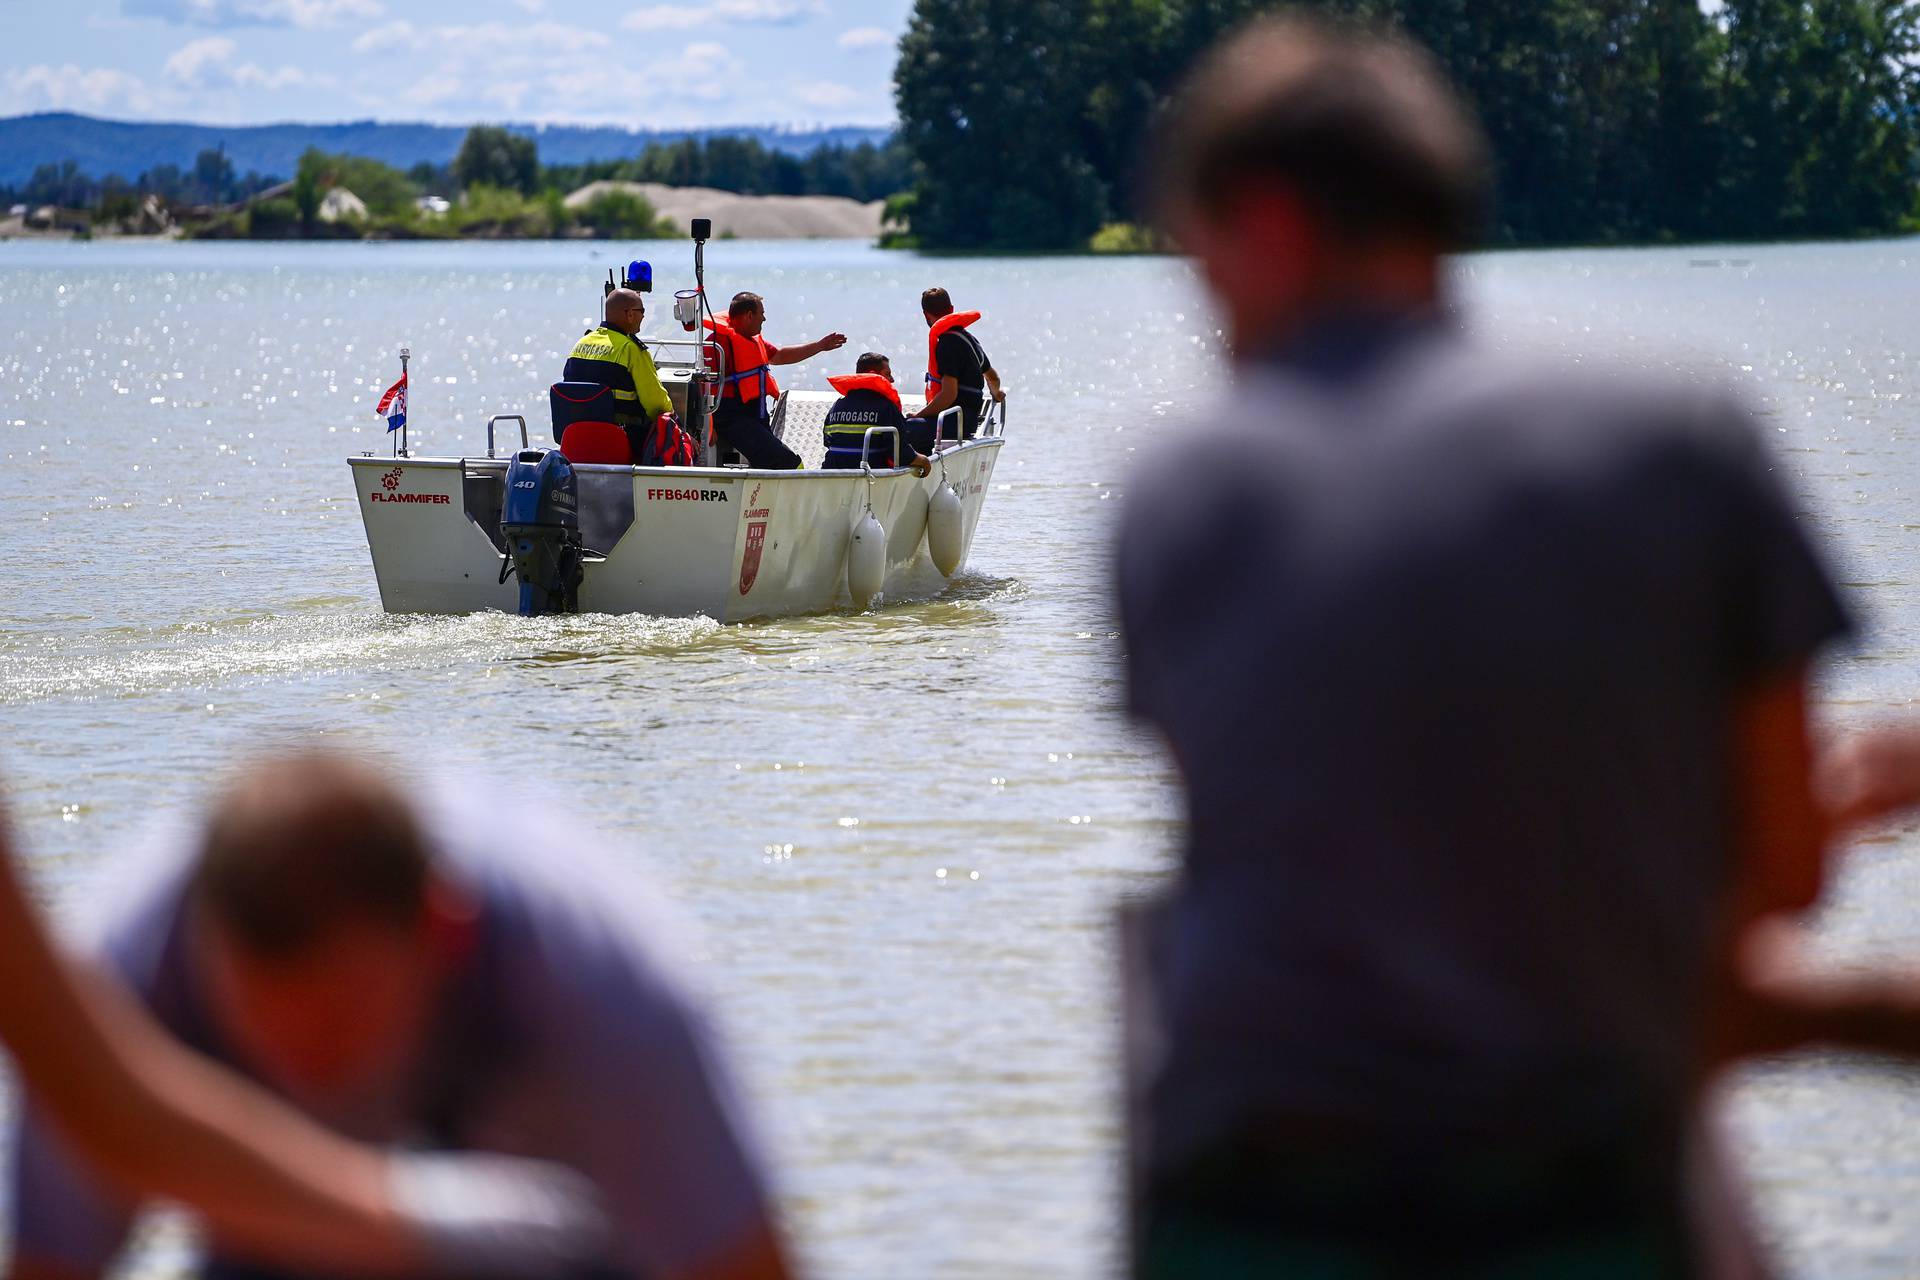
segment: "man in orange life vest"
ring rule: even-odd
[[[823,426],[826,449],[823,465],[824,469],[852,469],[865,463],[878,467],[910,466],[921,477],[931,473],[931,462],[910,439],[909,425],[904,415],[887,356],[869,351],[857,358],[855,375],[829,377],[828,382],[841,396],[826,413]],[[893,427],[898,435],[878,431],[869,442],[866,432],[875,427]]]
[[[1005,394],[997,374],[977,339],[967,329],[981,318],[981,312],[956,312],[945,288],[931,287],[922,293],[922,311],[929,329],[929,355],[926,381],[928,401],[913,417],[936,423],[939,414],[958,403],[962,411],[962,438],[974,437],[989,394],[997,402],[1004,402]]]
[[[763,298],[744,290],[733,297],[725,320],[707,322],[727,355],[727,374],[713,422],[721,441],[743,455],[751,467],[766,469],[799,469],[802,460],[771,431],[768,398],[779,394],[769,366],[798,363],[824,351],[839,349],[848,339],[837,331],[810,343],[781,347],[766,341],[762,335],[765,315]]]

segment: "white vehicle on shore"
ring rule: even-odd
[[[976,437],[960,441],[960,411],[943,413],[932,473],[922,479],[906,468],[822,470],[822,424],[832,393],[787,392],[773,409],[773,428],[807,465],[800,471],[774,471],[723,465],[659,467],[573,463],[532,444],[523,415],[496,415],[488,421],[484,457],[417,457],[407,452],[403,428],[393,457],[366,455],[348,458],[384,609],[392,613],[573,612],[706,616],[722,622],[865,606],[875,598],[931,594],[965,565],[1003,440],[1003,406],[988,403]],[[690,339],[647,342],[678,416],[711,461],[710,417],[725,370],[721,345]],[[676,315],[698,322],[703,286],[677,296]],[[496,454],[496,426],[517,423],[519,450]],[[696,279],[703,275],[696,223]]]

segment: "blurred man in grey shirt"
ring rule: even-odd
[[[1446,312],[1441,255],[1471,243],[1484,212],[1487,164],[1479,135],[1422,54],[1397,42],[1284,19],[1253,25],[1197,69],[1166,128],[1160,175],[1169,223],[1222,307],[1237,367],[1231,397],[1135,468],[1117,562],[1132,711],[1161,730],[1179,764],[1190,804],[1183,881],[1144,931],[1135,1060],[1140,1272],[1144,1275],[1695,1275],[1711,1270],[1690,1179],[1698,1096],[1713,1067],[1760,1042],[1734,973],[1734,940],[1763,915],[1803,908],[1817,895],[1824,830],[1807,782],[1807,664],[1849,624],[1744,409],[1712,390],[1498,358],[1465,339]]]
[[[207,826],[158,849],[121,889],[98,942],[105,961],[176,1037],[263,1083],[327,1125],[367,1143],[530,1156],[574,1169],[592,1184],[612,1226],[612,1241],[591,1275],[779,1280],[787,1274],[760,1163],[732,1080],[705,1019],[673,961],[671,935],[639,887],[545,815],[520,816],[498,796],[405,800],[365,766],[334,756],[302,753],[251,769],[217,805]],[[22,1278],[99,1275],[121,1246],[133,1210],[76,1162],[31,1108],[14,1153],[14,1275]],[[266,1277],[270,1271],[216,1250],[209,1275]]]

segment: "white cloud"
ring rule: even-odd
[[[371,29],[352,42],[355,53],[403,56],[407,73],[394,79],[357,77],[356,103],[382,115],[467,123],[479,118],[665,127],[707,122],[704,113],[688,112],[687,103],[732,100],[744,64],[720,42],[697,41],[676,55],[661,52],[659,65],[673,68],[672,75],[639,75],[612,56],[613,37],[603,31],[550,21],[520,23],[420,24],[402,18]]]
[[[622,18],[619,25],[624,29],[635,31],[690,30],[709,24],[742,23],[764,26],[792,25],[827,12],[824,0],[715,0],[707,5],[654,4],[635,9]]]
[[[792,92],[795,99],[805,105],[823,110],[843,109],[860,103],[867,95],[845,84],[827,81],[805,81],[795,85]]]
[[[419,34],[417,28],[409,21],[403,19],[376,27],[362,34],[352,42],[352,49],[359,53],[371,53],[389,49],[401,49],[414,47]]]
[[[689,30],[709,20],[699,8],[668,5],[653,5],[634,10],[621,19],[619,25],[623,30],[637,31]]]
[[[842,32],[836,41],[840,48],[851,51],[883,49],[891,49],[896,45],[895,34],[879,27],[868,26],[853,28]]]
[[[83,68],[71,62],[57,66],[44,64],[8,69],[0,78],[0,110],[10,114],[44,110],[71,111],[98,114],[115,113],[148,114],[161,99],[139,76],[114,68]]]
[[[177,50],[163,65],[163,73],[169,80],[186,89],[205,91],[229,89],[252,89],[273,92],[293,88],[328,85],[334,82],[330,76],[312,74],[292,65],[269,70],[251,62],[236,63],[237,43],[228,37],[214,36],[195,40]]]
[[[513,60],[548,54],[580,54],[606,48],[612,41],[601,32],[568,24],[545,22],[515,25],[497,22],[419,27],[404,19],[370,30],[352,42],[354,51],[364,53],[392,49],[439,53],[444,58],[473,59],[495,56]],[[497,74],[509,75],[512,68],[501,65]]]
[[[252,26],[274,26],[313,30],[328,28],[350,19],[365,20],[381,17],[386,11],[381,0],[124,0],[123,9],[129,15],[158,18],[169,22],[217,28]]]
[[[177,50],[163,65],[163,74],[176,82],[190,86],[202,86],[212,72],[219,71],[225,73],[237,49],[236,43],[227,37],[208,37],[193,41]]]
[[[776,25],[790,24],[827,13],[824,0],[716,0],[711,9],[718,15],[730,21],[740,21]]]
[[[545,0],[514,0],[515,4],[523,11],[531,15],[536,15],[545,11],[546,5]]]

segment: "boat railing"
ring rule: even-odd
[[[517,414],[495,414],[489,418],[486,425],[487,435],[487,455],[490,459],[495,457],[495,424],[504,421],[514,421],[519,423],[523,450],[531,448],[525,416]]]
[[[955,444],[959,443],[962,435],[964,415],[960,406],[956,404],[938,414],[936,418],[936,432],[934,440],[934,447],[936,451],[949,441],[947,429],[950,421],[953,426],[951,441]]]
[[[871,439],[876,432],[884,432],[890,434],[893,439],[891,457],[897,461],[901,455],[900,433],[898,428],[890,424],[877,424],[866,429],[863,434],[861,461],[864,467],[870,455]]]
[[[1005,422],[1005,400],[989,397],[981,416],[981,421],[977,435],[982,438],[1004,436]]]

